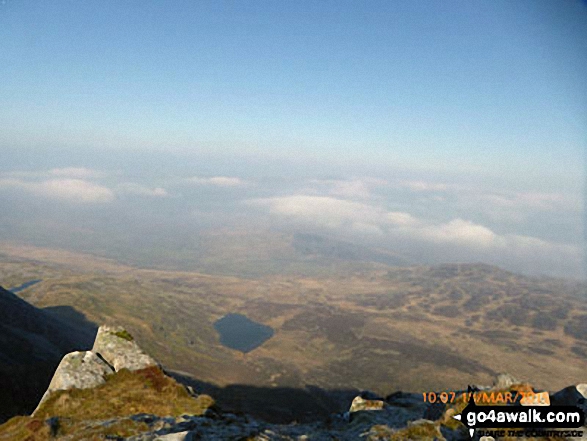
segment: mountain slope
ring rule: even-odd
[[[281,424],[243,413],[228,412],[211,396],[169,377],[154,359],[144,352],[127,330],[118,326],[101,326],[98,332],[92,351],[74,352],[66,355],[61,362],[42,401],[30,417],[16,417],[0,426],[0,441],[43,441],[49,439],[76,441],[111,439],[130,441],[248,440],[253,441],[335,440],[400,441],[408,440],[429,441],[458,441],[471,439],[467,430],[468,418],[458,421],[453,416],[462,413],[470,405],[464,389],[456,390],[452,399],[441,400],[425,399],[420,393],[396,392],[384,398],[368,391],[347,398],[330,395],[329,399],[339,402],[339,412],[325,414],[310,422],[289,422]],[[519,411],[531,395],[558,406],[576,406],[584,410],[587,384],[572,385],[556,393],[538,390],[528,383],[523,383],[508,374],[499,374],[491,386],[480,386],[472,396],[480,408],[488,404],[515,407]],[[269,403],[264,400],[257,401],[254,392],[241,397],[253,408],[265,408]],[[295,406],[284,394],[281,406]],[[533,441],[545,441],[554,437],[543,438],[533,433]],[[312,407],[299,403],[303,410],[312,411]],[[578,432],[584,432],[585,425]]]
[[[0,422],[15,414],[30,412],[38,402],[62,356],[75,348],[90,346],[93,340],[92,330],[69,324],[64,322],[51,313],[34,307],[4,288],[0,287],[0,402],[4,404],[0,408]]]
[[[497,372],[510,372],[518,378],[532,380],[537,387],[559,388],[581,381],[587,368],[587,350],[585,284],[553,279],[524,277],[493,266],[478,264],[456,264],[403,267],[379,266],[375,269],[310,277],[287,275],[265,276],[254,279],[185,272],[138,269],[83,255],[55,250],[0,248],[5,254],[0,276],[15,285],[39,278],[43,281],[22,292],[22,297],[39,307],[73,305],[95,323],[120,323],[144,343],[145,349],[169,368],[218,387],[241,385],[268,388],[304,388],[308,386],[330,389],[367,389],[382,394],[398,389],[418,391],[449,389],[468,384],[487,384]],[[275,331],[273,336],[262,345],[245,354],[222,345],[213,323],[228,314],[240,314]],[[218,396],[218,403],[238,409],[239,403],[223,403],[223,396]]]

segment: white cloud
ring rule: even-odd
[[[248,185],[248,182],[236,177],[217,176],[215,177],[204,178],[200,177],[196,177],[186,178],[185,182],[198,185],[205,185],[223,187],[239,187]]]
[[[307,181],[311,184],[310,192],[314,192],[317,187],[318,193],[333,196],[352,199],[368,199],[373,196],[372,192],[374,188],[388,185],[388,182],[382,179],[369,177],[346,180],[332,179],[314,179]]]
[[[109,188],[86,181],[78,179],[54,179],[35,184],[35,189],[37,193],[45,194],[50,197],[74,202],[87,203],[100,203],[109,202],[114,199],[114,193]]]
[[[4,178],[0,179],[0,188],[6,188],[8,189],[14,187],[22,187],[25,185],[22,180],[14,178]]]
[[[387,212],[385,215],[389,223],[401,227],[416,226],[422,222],[408,213],[402,212]]]
[[[351,198],[369,198],[371,194],[369,187],[364,181],[358,180],[354,180],[352,181],[339,181],[335,183],[330,193],[333,195]]]
[[[427,225],[411,231],[412,235],[438,243],[449,243],[473,246],[489,247],[498,244],[498,236],[488,228],[462,219],[458,218],[448,222],[434,225]]]
[[[108,188],[94,183],[79,179],[53,179],[37,182],[32,182],[14,178],[0,180],[0,188],[18,188],[44,197],[78,203],[104,203],[114,200],[114,193]]]
[[[117,192],[141,196],[156,197],[166,197],[170,194],[163,188],[159,187],[151,188],[147,187],[134,183],[124,183],[117,186]]]
[[[105,173],[101,172],[91,169],[83,167],[67,167],[65,168],[56,168],[49,170],[49,174],[53,176],[68,178],[87,179],[104,177]]]
[[[88,168],[84,167],[66,167],[64,168],[55,168],[48,170],[26,171],[10,171],[2,173],[2,175],[8,178],[25,179],[42,179],[63,178],[86,179],[94,179],[106,176],[106,173]]]
[[[372,224],[364,222],[353,222],[351,225],[352,230],[356,232],[372,236],[380,236],[384,234],[383,230],[379,226]]]
[[[265,198],[250,200],[248,204],[267,208],[271,214],[289,218],[301,222],[310,223],[329,228],[351,228],[357,230],[382,232],[384,227],[405,225],[416,221],[409,213],[395,212],[390,212],[378,207],[362,203],[325,196],[301,195],[294,195],[285,197]]]
[[[325,196],[294,195],[290,196],[248,200],[249,205],[265,208],[272,215],[307,225],[334,230],[342,234],[352,232],[371,235],[375,237],[383,235],[391,242],[427,246],[439,246],[437,250],[449,250],[456,252],[452,259],[458,255],[474,256],[496,261],[509,258],[514,262],[523,261],[529,262],[538,259],[546,260],[567,259],[576,266],[580,258],[580,249],[576,246],[550,242],[534,237],[511,234],[499,234],[487,227],[459,217],[446,222],[434,222],[414,217],[410,213],[390,211],[378,206]]]
[[[482,200],[490,203],[496,206],[504,208],[514,208],[518,209],[523,208],[544,211],[572,210],[575,211],[581,209],[581,202],[578,198],[574,198],[570,195],[565,195],[558,193],[534,192],[516,192],[508,194],[498,193],[491,193],[480,196]]]
[[[449,186],[446,184],[429,182],[417,180],[407,180],[403,181],[400,181],[399,186],[404,187],[416,192],[437,192],[449,190]]]

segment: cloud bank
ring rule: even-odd
[[[76,203],[105,203],[110,202],[115,199],[115,195],[112,190],[104,186],[80,179],[74,179],[70,178],[64,179],[52,179],[36,182],[28,181],[20,179],[0,179],[0,188],[15,189],[21,189],[36,195],[53,199]]]
[[[224,187],[240,187],[248,185],[247,181],[245,181],[237,177],[217,176],[215,177],[210,177],[206,178],[198,177],[191,177],[186,179],[185,182],[190,184],[211,186]]]
[[[203,177],[175,172],[163,175],[158,168],[156,177],[143,171],[104,173],[91,168],[71,167],[45,169],[40,171],[8,171],[0,174],[0,196],[5,204],[11,204],[17,218],[18,213],[32,225],[47,225],[52,209],[56,226],[79,222],[83,213],[91,213],[93,217],[83,222],[92,222],[97,243],[108,241],[112,231],[124,237],[135,234],[138,221],[153,237],[185,246],[177,225],[186,231],[221,228],[257,231],[261,228],[278,228],[280,231],[307,232],[336,236],[338,239],[371,246],[382,247],[401,254],[415,263],[461,262],[485,262],[528,273],[584,277],[581,194],[548,191],[551,188],[531,190],[478,183],[474,188],[467,179],[460,182],[436,177],[390,175],[385,177],[314,178],[285,176],[245,180],[234,175]],[[16,232],[23,225],[21,219],[12,221]],[[94,205],[90,210],[75,205]]]
[[[248,205],[264,210],[272,216],[300,228],[316,228],[342,236],[358,235],[363,239],[370,239],[375,243],[396,247],[420,255],[427,255],[444,261],[469,260],[507,263],[530,269],[535,265],[543,267],[548,266],[571,272],[580,271],[582,263],[581,246],[554,242],[531,236],[516,234],[499,234],[489,227],[461,217],[440,221],[415,216],[407,212],[389,210],[380,205],[325,196],[299,194],[279,197],[253,199],[246,202]]]
[[[117,193],[150,197],[168,197],[169,193],[165,189],[161,187],[157,187],[153,188],[148,187],[134,183],[123,183],[118,185],[116,189]]]

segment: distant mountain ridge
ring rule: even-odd
[[[294,233],[292,241],[292,245],[296,251],[304,255],[335,259],[343,261],[372,262],[392,266],[406,266],[411,263],[408,259],[395,253],[374,248],[360,245],[349,242],[312,234],[302,233]]]

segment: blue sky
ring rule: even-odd
[[[584,73],[587,69],[587,12],[584,4],[572,2],[508,1],[474,2],[364,2],[326,1],[164,2],[160,1],[40,2],[6,0],[0,7],[0,101],[1,147],[33,147],[166,149],[233,154],[252,153],[274,157],[306,156],[327,159],[347,156],[417,167],[474,168],[486,169],[505,167],[504,173],[512,173],[511,161],[526,161],[528,169],[563,175],[582,173],[579,163],[587,137],[585,114],[587,95]]]
[[[0,223],[0,239],[56,238],[54,227],[87,218],[107,220],[93,224],[95,243],[117,230],[122,238],[139,218],[147,225],[151,211],[163,206],[155,223],[168,233],[175,231],[179,212],[187,225],[194,220],[236,217],[243,225],[313,230],[430,255],[502,264],[515,269],[582,276],[584,167],[587,138],[587,5],[577,1],[230,1],[51,1],[2,0],[0,12],[0,201],[12,217]],[[366,213],[366,220],[355,217],[355,211]],[[57,245],[67,246],[67,234]]]

